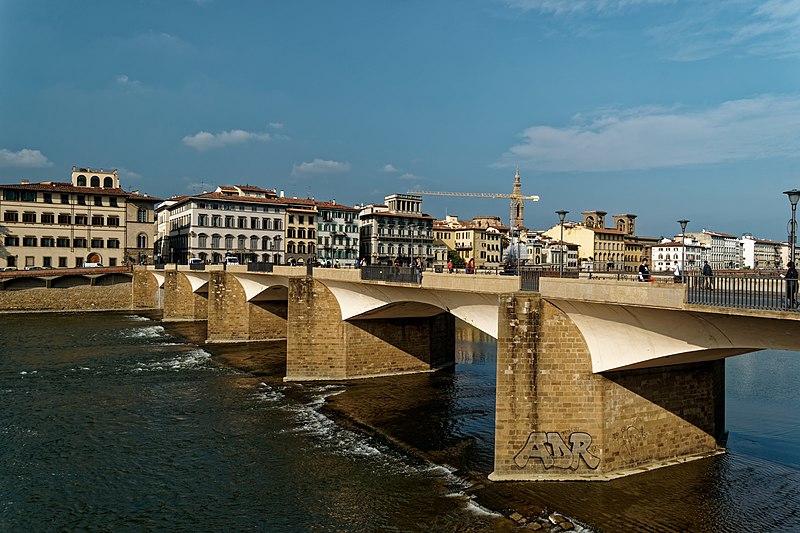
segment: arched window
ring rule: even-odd
[[[103,187],[106,188],[113,188],[113,179],[110,177],[105,177],[104,180]]]
[[[259,248],[259,240],[257,236],[251,236],[250,239],[250,249],[251,251],[256,250]]]
[[[237,239],[237,248],[240,250],[244,250],[246,246],[246,242],[247,240],[245,236],[243,235],[239,235]]]
[[[295,244],[293,241],[289,241],[286,246],[286,250],[288,254],[292,254],[296,253],[296,249]]]
[[[219,249],[220,247],[221,240],[221,236],[217,234],[213,234],[215,235],[212,235],[211,244],[211,248],[214,249]]]
[[[147,248],[147,237],[144,233],[140,233],[137,237],[137,248]]]
[[[261,239],[262,245],[261,249],[265,251],[270,249],[270,238],[266,236]],[[264,254],[267,255],[269,254]]]
[[[302,228],[299,228],[297,232],[297,238],[300,239],[305,239],[306,237],[306,230]]]
[[[315,237],[315,230],[313,229],[309,229],[308,232],[308,238],[310,239],[314,239]]]
[[[274,245],[273,248],[276,251],[280,251],[282,248],[282,239],[280,236],[276,236],[273,240]],[[278,263],[278,261],[277,257],[280,255],[276,254],[276,263]]]
[[[308,246],[308,253],[311,254],[315,254],[315,246],[313,243],[309,243]]]
[[[300,254],[305,254],[306,252],[306,244],[303,242],[299,242],[297,248],[297,253]]]
[[[92,176],[90,181],[91,185],[91,187],[99,187],[100,185],[100,178],[97,176]]]
[[[232,249],[234,244],[234,237],[229,234],[225,236],[225,248],[228,250]]]
[[[287,238],[296,238],[296,233],[295,228],[288,228],[287,233]]]
[[[198,247],[201,248],[205,248],[207,247],[207,243],[208,237],[206,234],[201,233],[198,237]]]
[[[77,186],[84,187],[85,187],[87,183],[87,179],[85,175],[79,175],[77,178]]]

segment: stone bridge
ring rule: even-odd
[[[753,311],[687,304],[683,285],[592,280],[541,278],[539,293],[520,292],[517,277],[463,275],[426,272],[420,284],[361,281],[358,270],[314,269],[312,275],[303,267],[275,267],[272,273],[249,273],[245,265],[205,271],[136,269],[132,296],[135,309],[162,306],[165,320],[207,320],[209,342],[235,342],[287,338],[287,376],[288,381],[338,380],[434,370],[453,363],[456,316],[498,339],[495,465],[492,480],[604,480],[722,452],[724,444],[724,358],[766,348],[800,350],[800,313],[774,311]]]

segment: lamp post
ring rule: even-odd
[[[689,220],[682,219],[677,221],[681,227],[682,245],[682,249],[681,272],[681,283],[683,280],[683,273],[685,270],[685,249],[686,245],[685,240],[685,231],[686,227],[689,222]]]
[[[560,251],[560,263],[559,270],[560,274],[559,277],[563,277],[564,263],[564,240],[563,242],[564,223],[565,217],[570,211],[560,210],[555,212],[558,216],[560,221],[560,241],[559,245]]]
[[[789,224],[790,240],[790,252],[789,261],[795,261],[796,222],[796,210],[797,204],[800,199],[800,190],[795,189],[784,192],[788,197],[791,204],[792,214]]]

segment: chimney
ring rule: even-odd
[[[284,197],[284,192],[282,189],[279,194],[279,197],[282,198]]]
[[[22,179],[20,183],[23,185],[25,185],[29,184],[29,180],[27,179]]]

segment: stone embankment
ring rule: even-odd
[[[113,310],[131,310],[132,304],[131,283],[121,283],[116,285],[100,286],[79,286],[64,288],[33,288],[21,290],[8,290],[0,291],[0,312],[47,311],[90,311]]]

